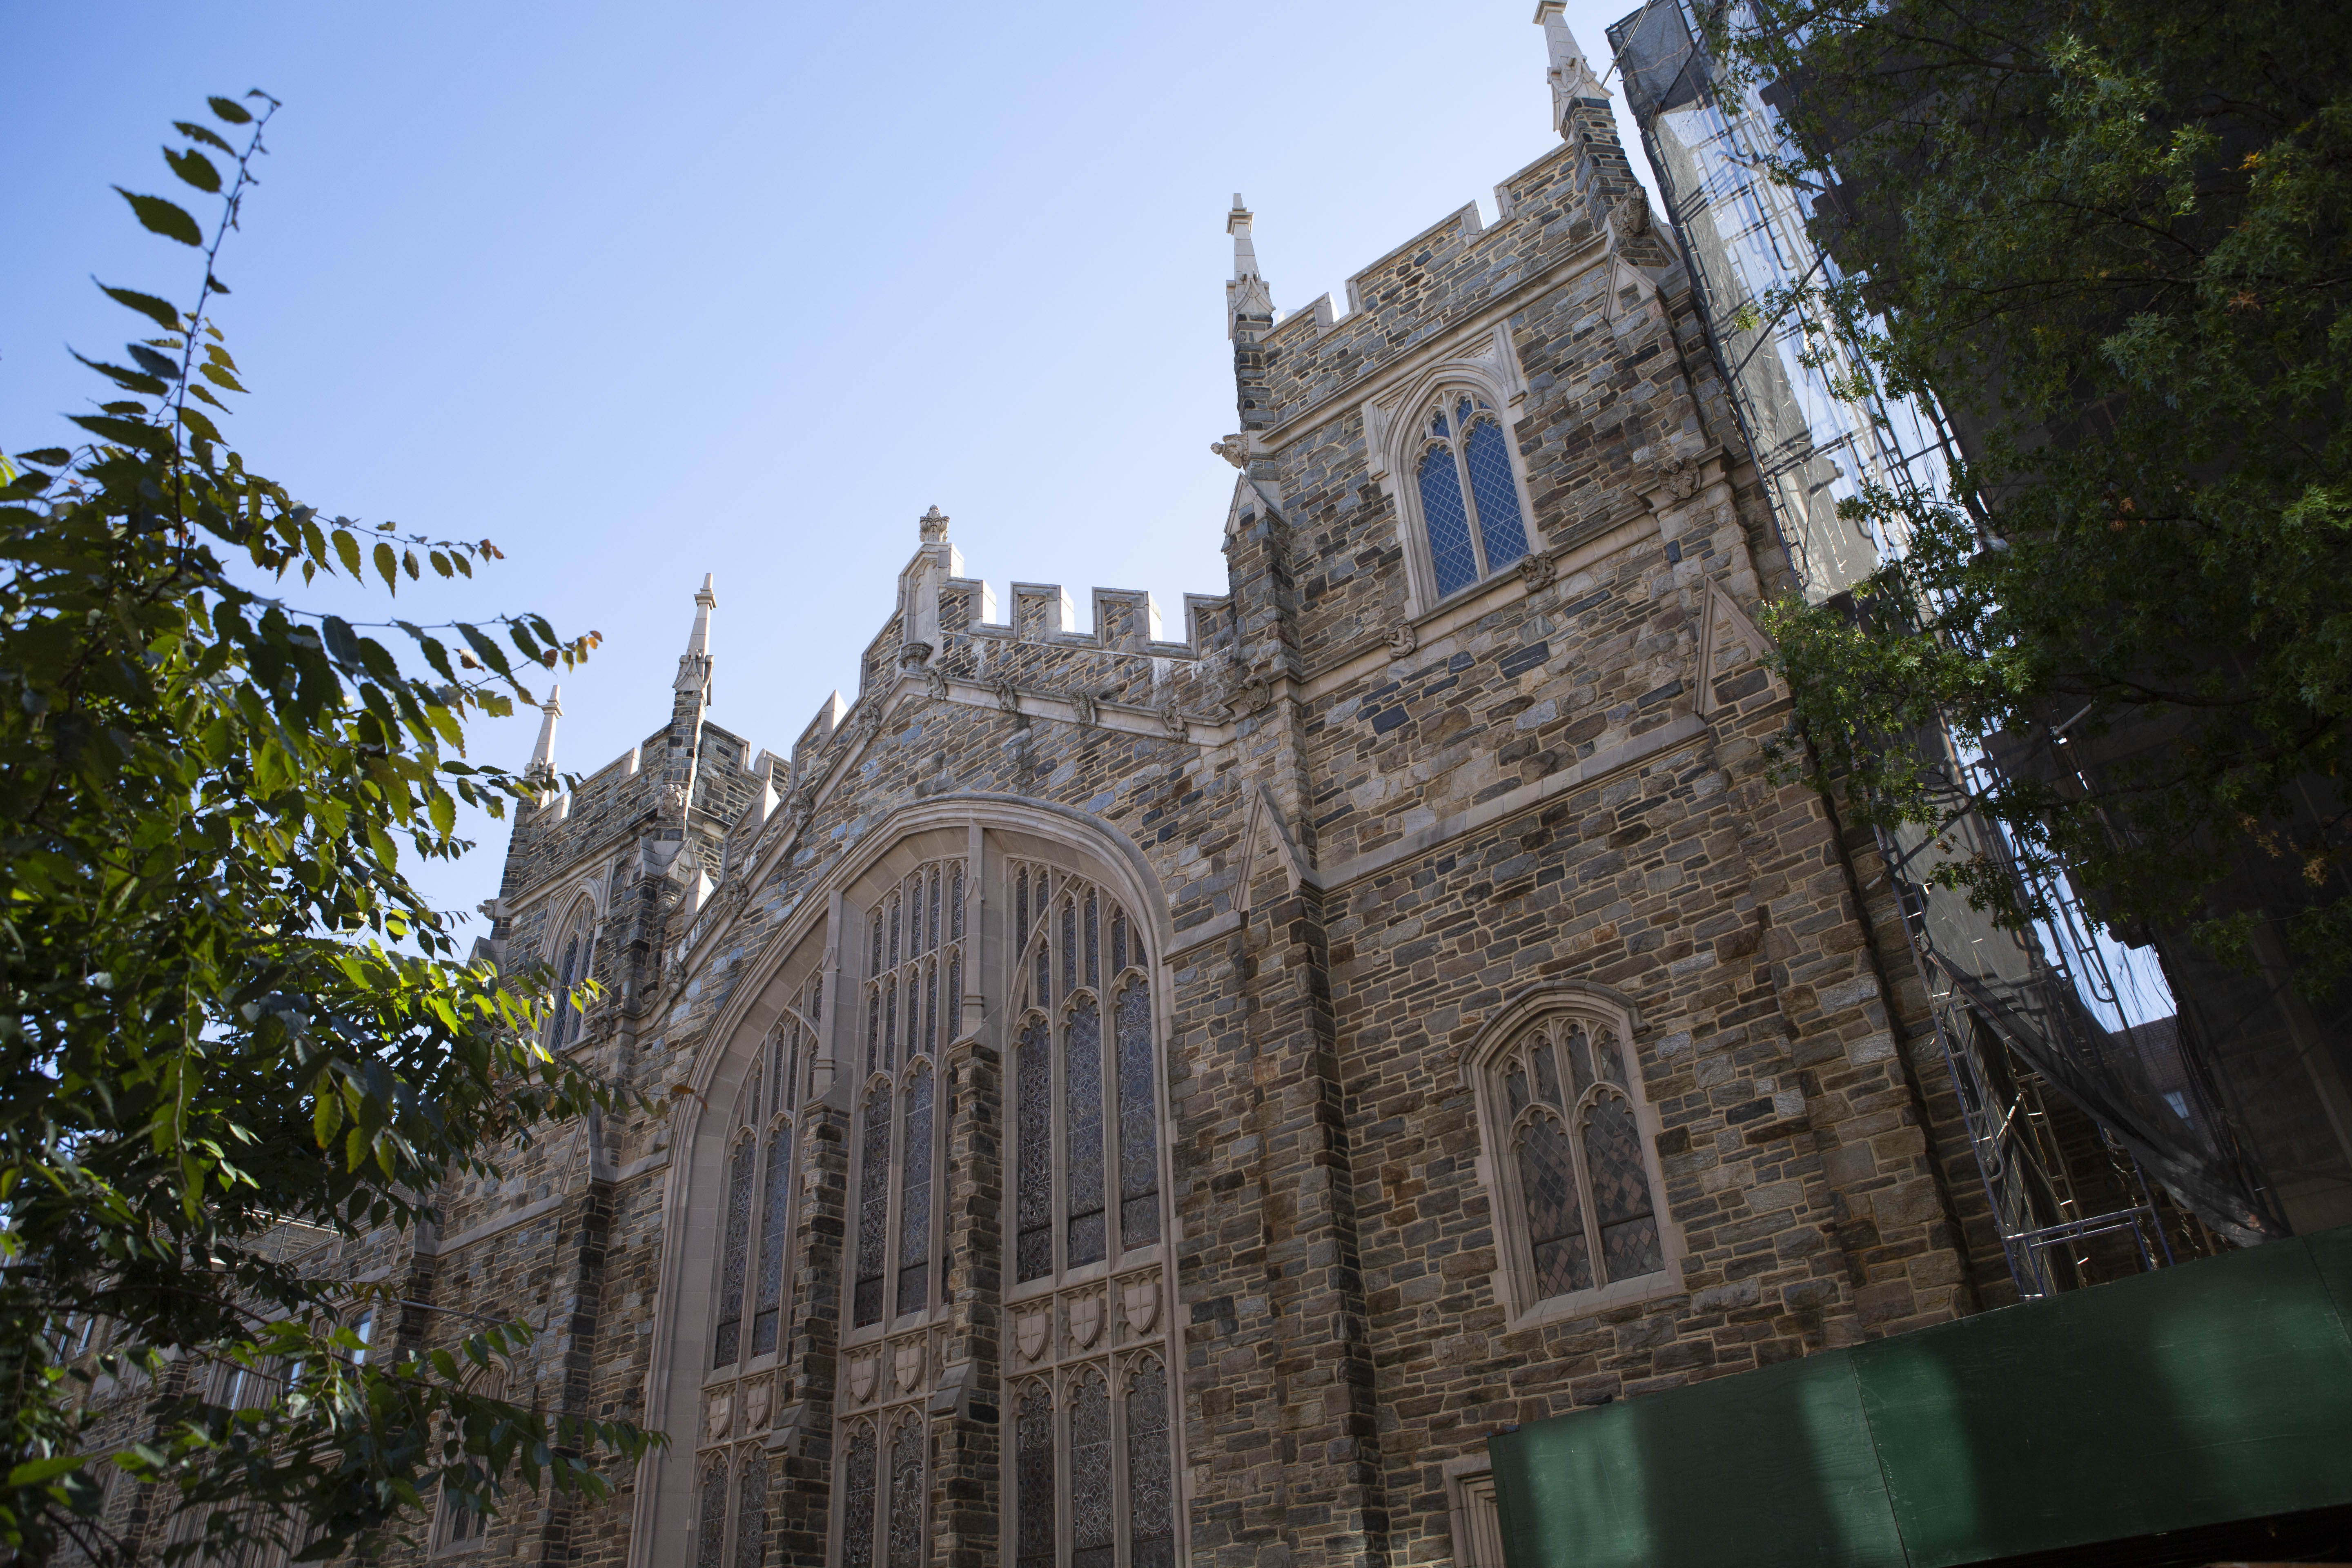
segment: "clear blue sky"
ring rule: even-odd
[[[140,232],[110,185],[178,195],[156,149],[209,95],[261,86],[283,100],[257,190],[220,269],[235,292],[216,314],[251,389],[228,432],[254,466],[327,511],[499,543],[509,559],[467,592],[403,595],[416,617],[530,608],[606,639],[592,664],[565,679],[558,763],[589,771],[659,726],[703,573],[718,574],[716,721],[782,753],[835,686],[853,696],[856,656],[887,615],[922,510],[940,504],[973,576],[1065,583],[1084,618],[1092,585],[1150,588],[1177,627],[1182,593],[1223,591],[1220,531],[1233,472],[1206,448],[1234,424],[1221,283],[1231,268],[1223,216],[1236,188],[1256,212],[1256,248],[1280,310],[1302,308],[1468,199],[1493,217],[1492,185],[1551,147],[1543,41],[1529,3],[833,7],[796,4],[67,5],[6,0],[8,221],[0,244],[0,446],[12,452],[73,438],[61,418],[100,395],[65,351],[114,352],[137,321],[97,295],[89,276],[188,298],[194,252]],[[487,822],[478,850],[424,880],[445,906],[466,910],[495,890],[506,829]],[[531,713],[478,730],[474,755],[520,767],[536,731]],[[1567,17],[1597,69],[1608,69],[1603,25],[1633,3],[1570,3]]]

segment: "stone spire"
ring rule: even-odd
[[[682,655],[674,689],[680,693],[693,692],[703,705],[709,704],[712,659],[709,650],[711,616],[716,605],[713,574],[706,574],[705,582],[695,596],[697,611],[686,652]]]
[[[551,687],[549,699],[541,705],[542,721],[530,763],[525,771],[526,778],[551,781],[555,777],[554,749],[558,718],[562,714],[560,699],[560,686]]]
[[[1252,214],[1244,205],[1241,194],[1236,192],[1226,226],[1234,243],[1234,272],[1226,285],[1229,340],[1239,342],[1242,318],[1263,318],[1270,325],[1273,313],[1270,289],[1260,273],[1252,238]]]
[[[1533,20],[1544,28],[1549,54],[1548,78],[1552,90],[1554,128],[1563,138],[1571,136],[1570,118],[1581,100],[1586,108],[1605,108],[1610,94],[1591,68],[1563,16],[1563,0],[1539,0]]]

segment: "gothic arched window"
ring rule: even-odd
[[[716,1371],[778,1352],[783,1333],[794,1205],[795,1117],[802,1086],[814,1058],[814,1032],[822,1009],[821,976],[805,981],[793,994],[739,1094],[736,1126],[727,1163],[711,1366]]]
[[[1155,1343],[1165,1337],[1157,1059],[1150,973],[1140,930],[1106,887],[1052,864],[1015,859],[1005,868],[1014,999],[1009,1068],[1012,1178],[1006,1363],[1013,1370],[1006,1527],[1014,1568],[1172,1568],[1174,1545],[1168,1373]]]
[[[1525,513],[1509,452],[1509,437],[1500,417],[1481,395],[1460,387],[1441,392],[1423,411],[1412,461],[1412,478],[1426,535],[1436,597],[1442,599],[1515,563],[1529,552]]]
[[[550,1050],[561,1049],[578,1040],[585,1016],[571,995],[573,987],[590,979],[594,948],[594,905],[585,897],[576,902],[561,929],[562,933],[547,951],[554,979],[554,1007],[546,1027],[545,1043]]]
[[[1638,1076],[1629,1060],[1630,1037],[1623,1019],[1596,1008],[1563,1007],[1528,1020],[1486,1054],[1477,1069],[1486,1155],[1509,1306],[1520,1315],[1550,1303],[1601,1305],[1670,1284],[1668,1264],[1680,1250],[1664,1211]]]
[[[956,1030],[961,1005],[965,934],[965,867],[961,858],[924,862],[878,897],[867,918],[868,961],[862,1051],[866,1086],[859,1112],[851,1323],[854,1330],[929,1310],[936,1296],[938,1142],[942,1131],[938,1103],[938,1063]]]

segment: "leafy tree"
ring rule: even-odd
[[[1961,805],[1948,774],[1898,741],[1937,720],[2009,764],[1972,804],[2000,821],[2029,869],[2063,866],[2113,924],[2191,930],[2209,952],[2242,962],[2258,917],[2275,921],[2314,995],[2352,973],[2352,886],[2342,814],[2352,687],[2352,426],[2347,424],[2352,330],[2352,11],[2263,0],[2167,5],[2110,0],[1755,0],[1717,15],[1716,46],[1739,73],[1777,82],[1793,140],[1774,174],[1819,194],[1815,226],[1848,279],[1788,301],[1854,346],[1885,391],[1932,395],[1952,416],[1967,450],[1946,505],[1877,490],[1849,505],[1914,542],[1859,595],[1856,612],[1782,605],[1769,616],[1806,733],[1877,820],[1937,823]],[[2028,913],[2001,868],[1964,860],[1938,874],[2014,920]],[[2298,894],[2262,918],[2231,889],[2248,869]]]
[[[557,1420],[495,1396],[492,1373],[530,1341],[530,1326],[435,1322],[430,1352],[393,1342],[397,1304],[380,1300],[372,1349],[348,1326],[367,1291],[288,1252],[289,1234],[350,1238],[431,1218],[429,1194],[549,1125],[613,1102],[614,1091],[535,1044],[551,998],[458,958],[449,926],[407,881],[402,864],[458,856],[457,802],[500,809],[536,784],[464,761],[464,721],[532,700],[520,673],[578,661],[597,638],[562,639],[538,616],[436,628],[397,617],[366,627],[280,596],[323,575],[414,597],[426,578],[467,576],[497,550],[329,518],[246,465],[218,427],[240,375],[206,308],[224,289],[213,268],[240,215],[275,100],[210,99],[210,122],[178,121],[172,173],[221,205],[210,235],[176,202],[124,191],[141,224],[203,257],[194,305],[103,285],[147,326],[119,362],[82,360],[112,385],[108,402],[75,418],[89,445],[22,453],[0,499],[0,1540],[35,1563],[71,1543],[100,1559],[118,1548],[95,1515],[104,1464],[158,1485],[158,1503],[205,1513],[210,1541],[289,1539],[315,1561],[414,1520],[439,1486],[486,1512],[516,1482],[604,1496],[596,1453],[634,1460],[651,1439],[625,1424]],[[110,1325],[99,1374],[142,1410],[138,1442],[94,1452],[89,1363],[71,1359],[89,1323]],[[225,1375],[242,1384],[237,1398],[210,1396]]]

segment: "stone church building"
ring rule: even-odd
[[[663,1113],[592,1123],[441,1197],[441,1226],[372,1269],[418,1309],[376,1335],[439,1344],[479,1314],[546,1325],[518,1373],[545,1408],[641,1422],[671,1439],[596,1509],[527,1498],[488,1521],[445,1508],[430,1553],[634,1568],[1293,1568],[1496,1562],[1485,1438],[1508,1425],[1748,1369],[1970,1312],[2000,1256],[1969,1208],[1972,1178],[1883,867],[1810,788],[1770,782],[1766,748],[1789,714],[1750,614],[1789,573],[1671,237],[1654,230],[1594,74],[1550,2],[1541,5],[1559,145],[1495,187],[1495,222],[1466,204],[1305,307],[1277,314],[1237,197],[1227,308],[1237,412],[1214,453],[1236,470],[1222,528],[1227,580],[1168,619],[1147,594],[1094,588],[1083,631],[1065,586],[1015,582],[1004,604],[967,570],[939,509],[926,513],[852,694],[826,697],[801,734],[768,750],[711,719],[730,658],[707,579],[663,724],[516,823],[488,946],[506,968],[598,982],[603,1000],[551,1024],[552,1042],[654,1098]],[[551,704],[535,765],[558,765]]]

